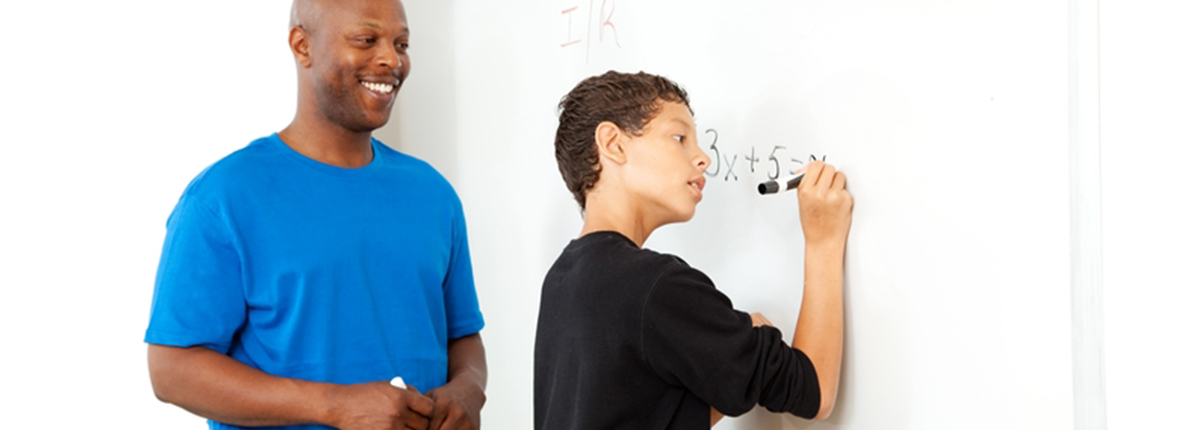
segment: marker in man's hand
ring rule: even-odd
[[[407,386],[404,381],[400,376],[395,376],[390,382],[391,385],[402,390],[406,390]]]

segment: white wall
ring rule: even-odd
[[[5,149],[0,159],[0,248],[4,248],[0,275],[0,337],[4,343],[0,379],[4,380],[6,427],[61,428],[203,428],[203,419],[155,400],[149,383],[143,338],[166,219],[187,183],[209,163],[289,123],[295,108],[295,71],[286,43],[289,0],[243,1],[222,0],[202,2],[124,1],[4,2],[0,7],[0,52],[4,53],[0,84],[0,141]]]
[[[502,318],[504,332],[484,336],[506,349],[492,353],[492,363],[513,363],[491,389],[520,395],[490,402],[487,419],[531,427],[532,338],[542,277],[564,244],[579,232],[578,214],[556,171],[552,151],[556,101],[581,78],[612,69],[661,73],[680,81],[691,92],[700,128],[720,129],[724,151],[747,155],[753,147],[763,159],[774,143],[829,156],[848,172],[857,203],[848,261],[846,369],[839,409],[828,423],[816,424],[759,412],[723,422],[721,428],[1063,428],[1071,422],[1067,146],[1066,6],[1040,2],[756,2],[734,6],[720,2],[457,2],[455,52],[458,59],[460,194],[488,213],[468,213],[481,288],[493,323]],[[762,311],[789,333],[799,307],[802,247],[794,200],[754,196],[751,185],[764,174],[738,168],[739,182],[712,178],[693,222],[662,229],[646,246],[679,255],[710,275],[739,308]],[[1039,172],[1035,175],[1011,173],[1017,167]],[[504,260],[482,261],[483,255],[505,255]],[[569,34],[585,41],[565,47]],[[614,27],[599,25],[612,12]]]
[[[1111,429],[1154,428],[1183,428],[1196,425],[1193,412],[1200,399],[1194,387],[1200,384],[1200,368],[1196,367],[1200,324],[1200,278],[1195,269],[1200,261],[1200,184],[1195,167],[1200,157],[1200,50],[1196,50],[1200,35],[1200,7],[1193,2],[1167,1],[1122,2],[1099,0],[1100,75],[1099,80],[1104,236],[1104,318],[1108,424]]]
[[[453,2],[439,1],[406,1],[405,6],[412,33],[409,52],[412,66],[393,111],[393,120],[375,133],[376,137],[389,144],[430,163],[456,187],[460,186],[458,164],[458,148],[457,82],[453,77],[455,72],[454,43],[457,33],[454,25]]]
[[[756,2],[734,8],[714,2],[564,2],[455,2],[457,103],[459,189],[468,205],[482,295],[495,331],[488,332],[491,363],[506,370],[493,380],[492,391],[515,395],[492,400],[484,417],[520,428],[529,427],[532,336],[541,277],[563,243],[578,231],[578,220],[549,155],[555,101],[580,78],[612,68],[663,72],[689,86],[701,121],[748,134],[745,138],[799,138],[842,158],[840,165],[854,172],[859,205],[848,283],[848,363],[842,402],[831,426],[849,428],[993,427],[1062,428],[1070,419],[1067,255],[1068,105],[1102,94],[1104,213],[1088,213],[1089,219],[1104,219],[1104,318],[1083,318],[1084,331],[1107,333],[1108,365],[1107,374],[1112,427],[1128,429],[1147,417],[1164,427],[1183,421],[1179,412],[1145,412],[1192,402],[1182,388],[1198,382],[1186,365],[1194,322],[1184,311],[1189,293],[1174,286],[1192,282],[1175,262],[1192,256],[1194,201],[1183,167],[1195,138],[1189,119],[1195,59],[1184,24],[1197,15],[1178,3],[1118,7],[1101,3],[1101,64],[1085,64],[1086,73],[1100,69],[1102,85],[1072,96],[1068,90],[1068,23],[1067,2],[891,2],[873,4]],[[682,255],[714,276],[742,307],[772,308],[775,320],[793,319],[791,299],[777,304],[733,285],[747,274],[754,283],[772,278],[750,270],[742,249],[714,256],[695,235],[721,235],[726,245],[739,240],[720,229],[748,214],[729,209],[756,199],[723,192],[716,180],[692,225],[664,228],[650,245]],[[1146,196],[1143,182],[1121,181],[1138,194],[1112,185],[1115,137],[1138,138],[1152,125],[1162,128],[1152,163],[1173,166],[1142,178],[1166,178],[1152,194],[1167,210],[1155,236],[1141,236],[1125,201]],[[564,47],[563,10],[576,6],[575,16],[615,5],[618,26],[602,41],[591,28],[589,48]],[[754,135],[753,117],[779,109],[800,114],[795,132],[769,127]],[[807,427],[806,423],[757,415],[725,422],[725,428]],[[862,157],[873,150],[900,165],[929,164],[912,179]],[[1121,285],[1152,266],[1157,288],[1151,296]],[[799,86],[804,97],[774,104],[760,98],[765,86],[785,98]],[[749,244],[778,249],[778,238],[751,229]],[[933,147],[911,137],[922,132],[929,141],[960,138],[960,146]],[[970,336],[979,329],[1006,339],[993,347]],[[893,192],[887,178],[917,187],[916,196]],[[929,291],[929,282],[944,295],[914,302],[914,291]],[[1147,345],[1161,364],[1145,379]],[[1008,361],[991,363],[980,347],[1005,352]],[[893,216],[866,215],[872,206],[890,208]],[[1127,255],[1147,247],[1162,250],[1160,254]],[[574,17],[574,36],[589,31]],[[1144,98],[1124,108],[1120,96]],[[506,255],[504,260],[483,261],[480,255]],[[1166,305],[1160,296],[1179,296],[1184,299]],[[973,104],[977,95],[987,95],[991,103]],[[892,336],[877,329],[891,322]],[[1098,5],[1079,1],[1092,14]],[[945,314],[927,312],[941,304]],[[1096,42],[1096,34],[1075,41]],[[626,46],[615,47],[614,32]],[[938,226],[923,224],[930,214]]]

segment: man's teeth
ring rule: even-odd
[[[380,93],[388,94],[392,92],[394,88],[394,86],[390,84],[366,82],[362,82],[362,85],[372,91]]]

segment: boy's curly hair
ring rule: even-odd
[[[594,138],[596,128],[601,122],[609,121],[615,124],[625,133],[636,136],[640,135],[645,125],[658,114],[664,102],[679,102],[691,109],[687,93],[676,83],[661,76],[640,72],[633,74],[610,71],[601,75],[587,78],[574,87],[559,103],[559,121],[555,141],[555,153],[559,169],[568,189],[572,192],[581,209],[586,210],[586,193],[593,188],[600,176],[601,169],[598,152]]]

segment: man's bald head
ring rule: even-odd
[[[356,1],[338,0],[293,0],[289,22],[289,28],[301,27],[310,33],[322,26],[322,22],[327,13],[348,5],[347,3],[388,3],[399,8],[403,15],[403,6],[399,0],[360,0]]]
[[[289,24],[289,28],[298,27],[302,27],[308,29],[312,28],[317,21],[320,14],[322,0],[294,0],[292,5]]]

